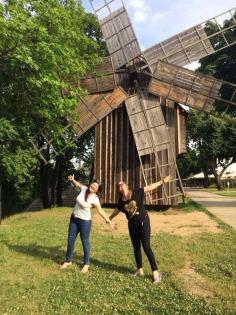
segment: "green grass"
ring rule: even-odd
[[[131,244],[128,236],[121,236],[102,231],[98,228],[92,227],[91,242],[91,271],[84,276],[76,263],[68,270],[60,271],[59,266],[63,261],[65,255],[68,223],[70,210],[66,208],[55,208],[55,209],[32,213],[27,213],[15,215],[3,221],[0,227],[0,263],[1,267],[0,278],[1,287],[0,294],[0,314],[12,315],[17,314],[49,315],[66,314],[112,315],[119,314],[126,315],[146,314],[165,315],[236,314],[235,272],[236,268],[236,232],[229,228],[222,226],[220,234],[205,234],[188,237],[183,237],[162,233],[152,236],[152,246],[158,261],[159,267],[163,274],[163,280],[158,286],[154,286],[151,281],[149,264],[144,257],[144,265],[147,277],[135,279],[130,274],[135,270]],[[190,264],[196,274],[204,280],[204,284],[209,292],[209,297],[201,297],[190,292],[181,277],[181,270]],[[79,239],[76,244],[74,261],[82,264],[82,251]],[[184,211],[193,211],[194,204],[190,204],[188,210],[186,205]],[[190,287],[195,283],[189,282]]]
[[[191,199],[187,198],[186,197],[186,202],[184,203],[179,203],[178,207],[183,211],[188,213],[196,211],[204,211],[205,213],[206,209],[203,206],[197,203]]]
[[[235,188],[233,189],[229,189],[229,190],[227,189],[220,191],[216,189],[207,189],[205,190],[219,195],[220,195],[228,197],[236,197],[236,190]]]

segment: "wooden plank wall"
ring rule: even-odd
[[[96,125],[95,152],[95,177],[101,181],[103,186],[104,202],[107,204],[115,204],[117,200],[116,184],[121,180],[127,182],[131,188],[144,186],[144,183],[135,143],[125,107],[124,105],[108,115],[101,122]],[[164,112],[168,123],[171,135],[172,145],[175,152],[176,140],[177,125],[176,121],[177,113],[176,106],[172,101],[167,101]],[[155,161],[155,157],[151,155],[142,155],[142,161],[145,168],[149,168],[153,167]],[[168,163],[168,156],[164,151],[157,154],[159,154],[162,164]],[[153,200],[160,198],[163,194],[162,188],[159,188],[152,196]],[[149,175],[153,178],[151,179],[157,178],[157,171],[151,169]],[[176,184],[174,183],[171,188],[171,194],[176,191]],[[177,201],[176,198],[172,198],[171,205],[175,205]],[[146,196],[145,204],[151,204]],[[162,205],[161,201],[154,203],[154,205]]]
[[[142,186],[142,177],[137,152],[125,107],[124,106],[114,111],[103,119],[100,123],[96,125],[95,152],[95,176],[103,183],[104,203],[115,203],[117,199],[116,186],[119,181],[123,181],[132,183],[132,188]]]

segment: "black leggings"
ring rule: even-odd
[[[151,232],[149,216],[147,214],[144,218],[140,218],[140,217],[135,215],[135,217],[131,218],[128,224],[130,237],[132,242],[137,268],[142,268],[142,264],[141,243],[146,254],[150,264],[153,271],[158,269],[157,266],[153,252],[150,245],[150,236]]]

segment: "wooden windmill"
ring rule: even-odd
[[[236,8],[176,35],[142,52],[139,45],[122,0],[90,0],[91,4],[99,22],[110,56],[103,59],[102,63],[95,68],[93,73],[88,74],[80,80],[80,86],[88,91],[88,96],[80,100],[77,110],[80,118],[75,129],[79,137],[96,124],[95,155],[95,175],[104,185],[104,198],[106,203],[111,204],[116,203],[116,182],[122,180],[127,182],[133,187],[146,185],[162,179],[167,175],[171,175],[172,181],[147,196],[145,204],[164,205],[172,205],[176,203],[178,195],[185,195],[176,164],[176,156],[185,151],[185,120],[183,111],[177,103],[181,103],[202,111],[209,112],[216,100],[224,101],[229,104],[236,105],[236,85],[221,81],[214,78],[193,72],[182,67],[229,46],[234,44],[231,34],[236,32]],[[207,27],[212,22],[215,26],[215,31],[208,32]],[[228,24],[221,24],[222,20],[228,19]],[[223,96],[224,88],[228,92]]]

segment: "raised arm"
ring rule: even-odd
[[[108,218],[104,210],[102,209],[100,204],[98,205],[95,206],[95,207],[99,214],[106,222],[107,224],[108,222],[113,230],[115,228],[115,224],[113,223],[109,217]]]
[[[77,188],[81,189],[82,186],[80,182],[75,180],[74,177],[74,173],[73,175],[69,175],[68,178],[69,181]]]
[[[171,179],[171,178],[169,175],[167,176],[162,180],[149,185],[145,187],[144,188],[144,193],[150,192],[151,191],[155,189],[163,184],[164,184],[170,181]]]

